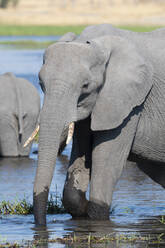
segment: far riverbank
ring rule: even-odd
[[[28,36],[32,35],[39,36],[58,35],[60,35],[59,36],[64,34],[67,32],[73,32],[77,34],[80,34],[82,31],[87,25],[66,25],[62,26],[54,25],[10,25],[0,24],[0,36],[7,36],[24,35]],[[148,32],[161,27],[162,26],[133,26],[129,25],[131,26],[116,26],[119,27],[119,28],[131,30],[137,32]]]

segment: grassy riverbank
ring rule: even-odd
[[[0,35],[11,35],[9,36],[16,35],[35,35],[39,36],[56,35],[62,35],[67,32],[73,32],[77,34],[81,33],[82,30],[86,27],[85,25],[81,26],[58,26],[48,25],[36,26],[30,25],[24,26],[0,25]]]
[[[82,31],[86,26],[34,26],[14,26],[0,25],[0,36],[28,36],[32,35],[39,36],[60,36],[68,32],[73,32],[77,34],[77,35],[81,33]],[[54,41],[44,41],[46,42],[28,40],[24,39],[26,40],[12,41],[8,41],[6,40],[0,41],[0,45],[4,45],[5,45],[6,48],[10,49],[43,49],[47,48],[50,44],[54,43]],[[119,28],[130,30],[137,32],[148,32],[160,27],[155,27],[147,26],[149,27],[139,26],[120,26]],[[3,49],[5,48],[2,46],[2,50]]]
[[[9,35],[9,36],[18,35],[35,35],[39,36],[50,35],[62,35],[67,32],[73,32],[77,34],[80,34],[82,31],[86,26],[87,25],[71,26],[47,26],[31,26],[33,25],[21,26],[4,25],[0,25],[0,36],[4,36]],[[138,32],[146,32],[151,31],[159,27],[145,26],[120,26],[120,28],[127,29]]]

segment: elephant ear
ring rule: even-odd
[[[95,131],[96,130],[106,130],[115,128],[122,124],[123,121],[130,113],[135,107],[141,105],[144,101],[152,86],[152,68],[149,62],[147,62],[144,58],[138,51],[136,47],[130,42],[120,37],[106,36],[95,40],[96,46],[101,46],[108,58],[105,65],[105,74],[104,83],[102,88],[99,94],[95,105],[91,115],[91,129]]]
[[[76,37],[77,37],[75,33],[71,32],[69,32],[65,34],[57,41],[60,42],[70,42],[76,39]]]

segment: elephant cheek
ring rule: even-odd
[[[91,92],[90,95],[81,102],[78,103],[77,112],[77,120],[81,120],[85,119],[90,116],[90,115],[92,112],[96,102],[97,97],[97,93],[95,89],[94,92]]]

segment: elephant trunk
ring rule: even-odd
[[[48,197],[49,190],[53,175],[57,155],[60,142],[61,135],[64,129],[69,123],[70,121],[68,117],[68,104],[67,99],[69,99],[67,88],[60,91],[62,92],[47,94],[46,92],[43,108],[41,113],[40,126],[39,144],[38,165],[35,180],[33,196],[34,209],[34,213],[35,221],[36,225],[46,225],[46,209]]]

